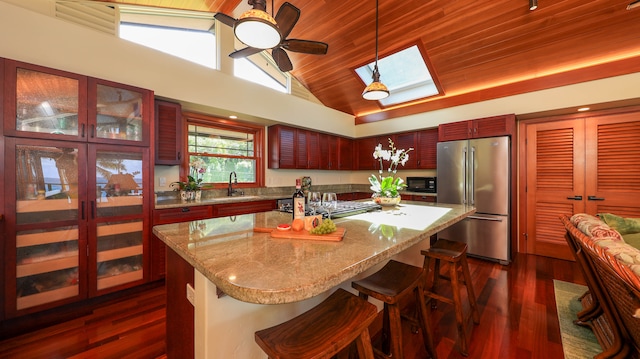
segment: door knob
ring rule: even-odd
[[[567,197],[567,199],[572,200],[582,200],[582,196],[576,196],[572,197]]]
[[[603,201],[606,199],[604,198],[593,196],[588,196],[588,200],[593,201]]]

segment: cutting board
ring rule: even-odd
[[[305,230],[297,231],[293,231],[292,229],[285,231],[278,230],[273,228],[265,228],[255,227],[254,232],[270,233],[272,238],[297,239],[313,240],[322,241],[341,241],[345,235],[346,229],[344,228],[338,228],[333,232],[329,234],[317,235],[311,234]]]

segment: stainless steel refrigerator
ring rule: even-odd
[[[468,246],[468,254],[493,260],[506,264],[511,261],[510,238],[510,215],[509,211],[510,195],[510,137],[500,137],[444,142],[437,143],[437,203],[470,204],[476,206],[476,213],[456,224],[438,233],[438,238],[445,238],[450,240],[466,242]]]

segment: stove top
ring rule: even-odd
[[[332,210],[331,215],[332,218],[340,218],[362,213],[380,210],[382,207],[376,203],[370,202],[342,201],[338,201],[336,209]],[[279,204],[278,210],[282,212],[292,213],[292,209],[291,202],[285,202]],[[328,216],[326,209],[319,207],[316,211],[317,215],[321,214],[326,219]],[[312,209],[307,206],[306,211],[306,215],[312,215],[313,213]]]

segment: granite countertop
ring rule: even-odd
[[[166,244],[229,296],[245,302],[264,304],[290,303],[313,297],[357,275],[403,251],[475,212],[475,208],[463,205],[440,204],[406,201],[395,207],[334,220],[336,225],[346,229],[345,237],[340,242],[272,238],[269,233],[253,232],[254,227],[275,228],[278,224],[291,222],[291,215],[275,211],[155,226],[152,231]]]

